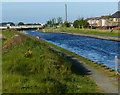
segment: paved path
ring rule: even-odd
[[[84,70],[84,74],[85,72],[89,77],[90,75],[90,77],[98,86],[103,92],[104,93],[118,93],[118,79],[114,77],[109,77],[104,73],[106,72],[97,69],[88,65],[89,64],[86,64],[71,56],[63,52],[61,52],[61,53],[65,56],[75,65],[81,69],[79,70]],[[60,52],[61,51],[57,50],[53,48],[51,48],[52,50],[56,52]]]
[[[111,78],[106,75],[105,72],[101,71],[98,70],[85,64],[84,65],[87,69],[91,71],[91,76],[90,74],[91,77],[101,89],[104,89],[102,90],[106,93],[118,93],[118,85],[117,87],[118,83],[118,79],[116,78]]]

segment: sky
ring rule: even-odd
[[[22,21],[22,22],[27,23],[45,23],[49,20],[53,18],[55,18],[62,17],[64,21],[65,19],[65,4],[67,4],[68,12],[68,21],[72,22],[77,19],[80,18],[85,17],[83,18],[95,17],[105,15],[109,15],[115,13],[118,9],[118,3],[116,2],[2,2],[2,22],[13,22],[17,24],[18,23]]]
[[[118,2],[120,0],[0,0],[3,2]]]

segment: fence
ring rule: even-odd
[[[120,74],[119,70],[120,68],[120,64],[119,66],[120,58],[119,60],[117,56],[115,56],[115,70],[117,74]]]

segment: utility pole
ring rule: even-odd
[[[65,21],[67,22],[67,4],[65,4],[65,19],[66,17]]]

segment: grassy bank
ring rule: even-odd
[[[94,61],[89,60],[79,55],[76,54],[67,50],[52,44],[51,43],[48,43],[46,42],[48,44],[50,45],[50,47],[53,47],[54,49],[61,51],[61,52],[64,52],[67,53],[68,55],[70,55],[76,58],[80,61],[82,61],[84,63],[89,65],[91,66],[98,69],[98,70],[103,71],[110,77],[117,77],[116,72],[113,69],[111,69],[101,64],[97,63],[97,62],[93,62]],[[58,31],[57,28],[47,28],[39,32],[48,32],[49,33],[49,32],[53,32],[51,31],[52,29],[54,29],[55,31],[53,31],[58,33]],[[102,30],[102,32],[108,31],[108,30]],[[61,28],[61,31],[59,31],[59,32],[63,32],[62,28]],[[115,31],[115,34],[117,31]],[[49,31],[49,30],[51,30]],[[59,29],[59,28],[58,28]]]
[[[3,35],[7,37],[7,38],[3,43],[4,45],[8,45],[10,46],[6,48],[4,53],[4,48],[3,51],[2,57],[3,65],[3,74],[2,78],[3,84],[3,93],[93,93],[100,92],[100,91],[96,84],[86,75],[78,68],[74,65],[64,56],[60,53],[57,53],[51,50],[49,46],[53,45],[48,43],[41,40],[34,40],[27,37],[23,35],[19,34],[14,31],[12,31],[6,30],[8,31],[3,31]],[[28,49],[32,51],[32,55],[28,56],[27,57],[25,53],[29,50]],[[14,35],[17,35],[15,34],[20,35],[14,38]],[[10,45],[9,44],[9,41],[12,42],[12,45]],[[16,41],[11,41],[11,40],[15,40]],[[19,37],[19,41],[18,39]]]
[[[61,27],[57,28],[46,28],[41,31],[40,29],[40,32],[67,32],[80,33],[86,33],[90,34],[101,35],[114,36],[120,36],[117,30],[113,30],[111,33],[111,30],[107,30],[97,29],[84,29],[72,28]]]
[[[77,58],[77,60],[82,62],[83,63],[87,64],[93,67],[94,68],[104,72],[104,74],[105,72],[107,76],[108,75],[110,77],[119,77],[115,74],[117,73],[112,69],[108,68],[103,65],[96,62],[94,62],[83,57],[75,53],[71,52],[67,50],[57,46],[50,43],[46,42],[48,45],[56,50],[59,50],[57,51],[63,52],[75,58]]]

